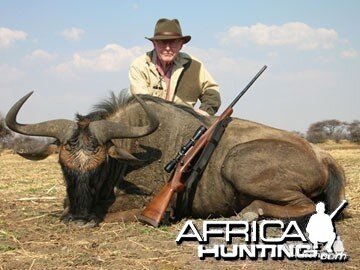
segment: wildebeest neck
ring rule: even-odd
[[[190,137],[194,131],[202,124],[208,125],[207,121],[203,118],[195,113],[191,108],[183,107],[177,107],[170,103],[149,99],[145,99],[146,103],[155,111],[160,122],[159,127],[156,131],[149,135],[141,138],[135,139],[115,140],[117,145],[121,145],[129,151],[133,141],[143,142],[156,140],[162,143],[170,143],[169,140],[178,140],[183,137],[187,137],[188,132]],[[139,103],[132,103],[120,109],[108,118],[108,120],[122,123],[126,126],[143,126],[147,124],[147,118]]]

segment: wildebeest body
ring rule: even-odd
[[[304,140],[288,132],[249,121],[233,118],[229,124],[218,146],[214,152],[204,173],[198,185],[191,215],[195,217],[205,218],[211,216],[231,216],[241,211],[253,201],[264,201],[269,204],[263,205],[272,216],[283,217],[294,217],[308,214],[314,210],[314,204],[312,200],[316,200],[323,192],[328,182],[328,168],[329,164],[335,168],[341,185],[345,184],[342,170],[330,156],[317,150]],[[202,122],[189,113],[166,103],[160,103],[150,102],[158,113],[160,126],[153,134],[134,140],[116,140],[112,143],[125,148],[133,153],[151,159],[151,149],[149,155],[144,154],[143,148],[152,149],[161,149],[161,156],[151,164],[128,173],[126,179],[156,192],[171,175],[163,170],[166,163],[172,159],[180,148],[193,134]],[[120,114],[112,119],[124,121],[129,121],[129,125],[136,125],[136,118],[127,117],[123,118],[124,114]],[[342,188],[334,198],[331,207],[336,207],[337,203],[345,196]],[[141,114],[135,107],[139,107],[135,104],[127,108],[128,115],[136,115]],[[272,204],[290,207],[282,209],[271,210]],[[245,211],[258,211],[256,206]]]
[[[298,217],[314,212],[315,206],[314,201],[321,199],[327,200],[331,212],[344,197],[345,178],[342,169],[329,155],[315,148],[302,139],[288,132],[276,129],[253,122],[232,118],[218,146],[215,150],[199,182],[194,199],[191,216],[200,218],[224,216],[230,216],[240,212],[244,214],[252,212],[260,215],[282,218]],[[142,187],[155,194],[171,176],[163,169],[166,163],[172,159],[183,144],[190,139],[196,129],[202,124],[208,126],[212,120],[202,118],[189,108],[185,108],[154,98],[143,96],[146,103],[156,114],[160,123],[157,129],[153,129],[144,136],[136,138],[114,138],[103,133],[113,133],[112,129],[105,131],[101,125],[92,125],[102,117],[112,125],[118,123],[125,127],[139,127],[147,124],[147,114],[138,102],[127,102],[120,104],[112,102],[112,106],[105,106],[106,110],[83,117],[72,129],[74,130],[60,145],[59,161],[62,167],[67,186],[67,193],[69,200],[68,213],[64,216],[70,220],[100,221],[115,198],[113,192],[114,185],[120,181],[119,186],[129,182],[136,186]],[[140,202],[137,206],[144,206],[149,197]],[[34,157],[32,153],[22,153],[26,157]],[[143,161],[138,163],[133,156]]]

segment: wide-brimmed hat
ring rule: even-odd
[[[151,41],[160,40],[178,39],[182,39],[185,43],[189,42],[191,38],[191,36],[187,35],[188,36],[183,36],[179,21],[176,19],[171,20],[164,18],[162,18],[157,21],[154,32],[154,36],[150,38],[146,37],[144,38],[151,40]]]

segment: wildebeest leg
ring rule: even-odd
[[[123,211],[119,212],[109,213],[105,216],[104,222],[110,223],[111,222],[128,222],[137,221],[142,209],[130,209],[132,210]]]
[[[240,214],[244,216],[244,218],[252,220],[262,216],[284,219],[299,217],[311,214],[315,212],[315,205],[309,200],[308,202],[296,205],[285,205],[285,206],[273,204],[259,200],[255,200],[241,211]]]
[[[229,153],[223,164],[222,175],[236,190],[240,199],[243,197],[253,200],[250,204],[241,205],[240,210],[243,214],[252,212],[258,215],[277,218],[297,218],[314,212],[315,208],[313,201],[310,199],[319,195],[326,185],[326,175],[324,172],[324,167],[317,161],[316,157],[312,151],[308,149],[292,143],[276,140],[258,140],[244,144],[236,145]]]

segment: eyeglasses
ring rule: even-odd
[[[182,40],[180,39],[176,39],[172,40],[156,40],[155,42],[157,46],[162,47],[167,47],[167,45],[172,48],[177,48],[182,45]]]

